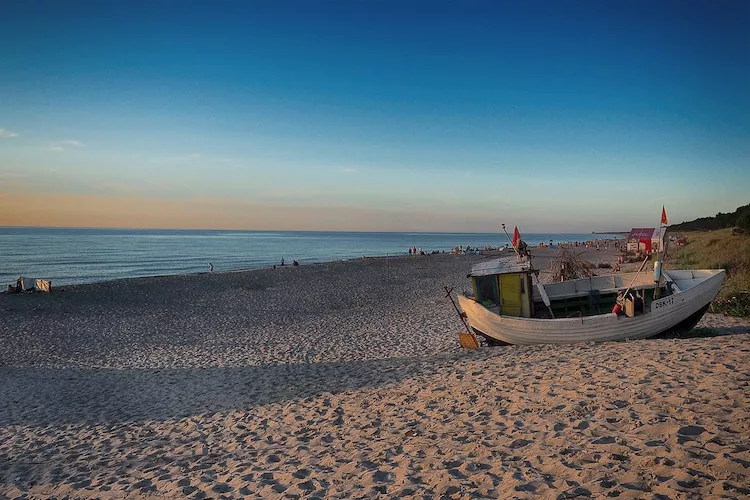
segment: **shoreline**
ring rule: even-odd
[[[297,267],[307,267],[325,265],[336,263],[343,263],[369,260],[409,259],[440,255],[450,255],[446,252],[441,254],[427,254],[424,256],[415,256],[404,255],[364,256],[356,258],[314,262],[293,266],[292,264],[278,265],[269,267],[247,268],[243,268],[215,271],[204,271],[189,273],[166,274],[115,278],[85,283],[65,284],[54,286],[53,291],[63,291],[72,288],[76,288],[130,281],[143,281],[156,279],[173,278],[183,278],[205,276],[219,276],[233,274],[240,274],[267,271],[282,271]],[[0,294],[8,294],[7,290],[0,290]]]
[[[23,235],[7,235],[9,239],[3,240],[0,234],[0,254],[5,248],[11,259],[5,262],[7,270],[17,269],[20,273],[2,274],[4,288],[14,283],[19,274],[26,277],[51,280],[54,286],[69,286],[121,279],[196,274],[207,272],[211,261],[215,264],[216,270],[221,272],[263,269],[278,264],[281,256],[297,260],[303,265],[347,259],[358,259],[364,255],[374,258],[390,255],[407,256],[406,248],[412,246],[422,247],[427,251],[449,252],[453,243],[459,243],[459,239],[448,240],[432,233],[424,233],[424,242],[417,233],[386,233],[385,239],[369,238],[350,240],[331,234],[331,241],[314,239],[310,241],[317,246],[311,251],[304,250],[307,241],[303,235],[287,244],[282,240],[261,240],[260,246],[254,247],[254,240],[214,237],[205,240],[188,236],[178,238],[177,242],[185,242],[186,251],[174,251],[173,239],[160,238],[157,231],[156,239],[147,236],[121,248],[116,235],[77,237],[73,235],[63,235],[52,238],[42,236],[43,244],[35,242],[34,250],[48,256],[45,262],[35,261],[33,253],[24,252],[22,258],[18,252],[24,242]],[[498,234],[476,234],[480,237],[494,238],[479,242],[470,242],[474,248],[485,248],[488,241],[497,241]],[[591,235],[577,235],[572,233],[540,236],[591,238]],[[142,245],[154,245],[150,254],[142,254]],[[218,245],[227,247],[214,255],[210,249]],[[106,251],[102,253],[97,249],[102,243]],[[387,252],[389,247],[396,251]],[[145,262],[140,258],[146,255]]]
[[[213,271],[206,271],[126,277],[107,279],[83,283],[73,283],[56,285],[54,280],[52,281],[53,291],[63,289],[123,281],[187,277],[220,275],[224,274],[279,270],[287,268],[298,267],[305,267],[343,262],[354,262],[366,260],[411,259],[427,257],[435,257],[445,255],[463,255],[482,256],[486,258],[493,258],[505,256],[513,257],[512,249],[508,247],[500,247],[490,250],[481,250],[473,251],[468,254],[457,254],[447,251],[441,251],[437,253],[426,253],[422,255],[399,254],[391,255],[366,255],[343,259],[317,261],[306,263],[300,263],[297,267],[289,264],[254,268],[242,268]],[[546,251],[555,250],[560,247],[586,249],[578,254],[589,252],[584,246],[574,247],[569,245],[573,242],[552,246],[535,246],[529,248],[532,254],[541,250]],[[597,241],[622,241],[622,239],[605,238]],[[7,289],[3,288],[0,294],[8,294]],[[598,262],[591,262],[596,265]]]

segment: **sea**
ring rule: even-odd
[[[348,232],[205,230],[106,229],[0,227],[0,288],[4,289],[20,276],[52,280],[53,286],[89,283],[117,279],[208,272],[212,263],[214,272],[264,268],[280,264],[282,257],[288,265],[295,259],[300,265],[377,256],[406,256],[409,248],[415,247],[426,252],[447,252],[458,246],[477,248],[504,246],[509,240],[505,233]],[[558,243],[622,237],[616,234],[551,234],[522,234],[523,239],[532,247],[542,243]]]

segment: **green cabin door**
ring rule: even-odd
[[[521,274],[504,274],[499,276],[500,284],[501,314],[511,316],[521,316],[522,312],[521,295]]]

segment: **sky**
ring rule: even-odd
[[[218,1],[26,1],[4,2],[0,26],[0,226],[46,226],[323,230],[497,232],[502,222],[529,232],[581,232],[618,230],[657,225],[664,204],[671,224],[734,209],[750,201],[750,1],[555,0],[551,1]]]

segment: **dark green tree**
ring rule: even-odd
[[[745,210],[736,220],[735,225],[745,230],[750,230],[750,210]]]

